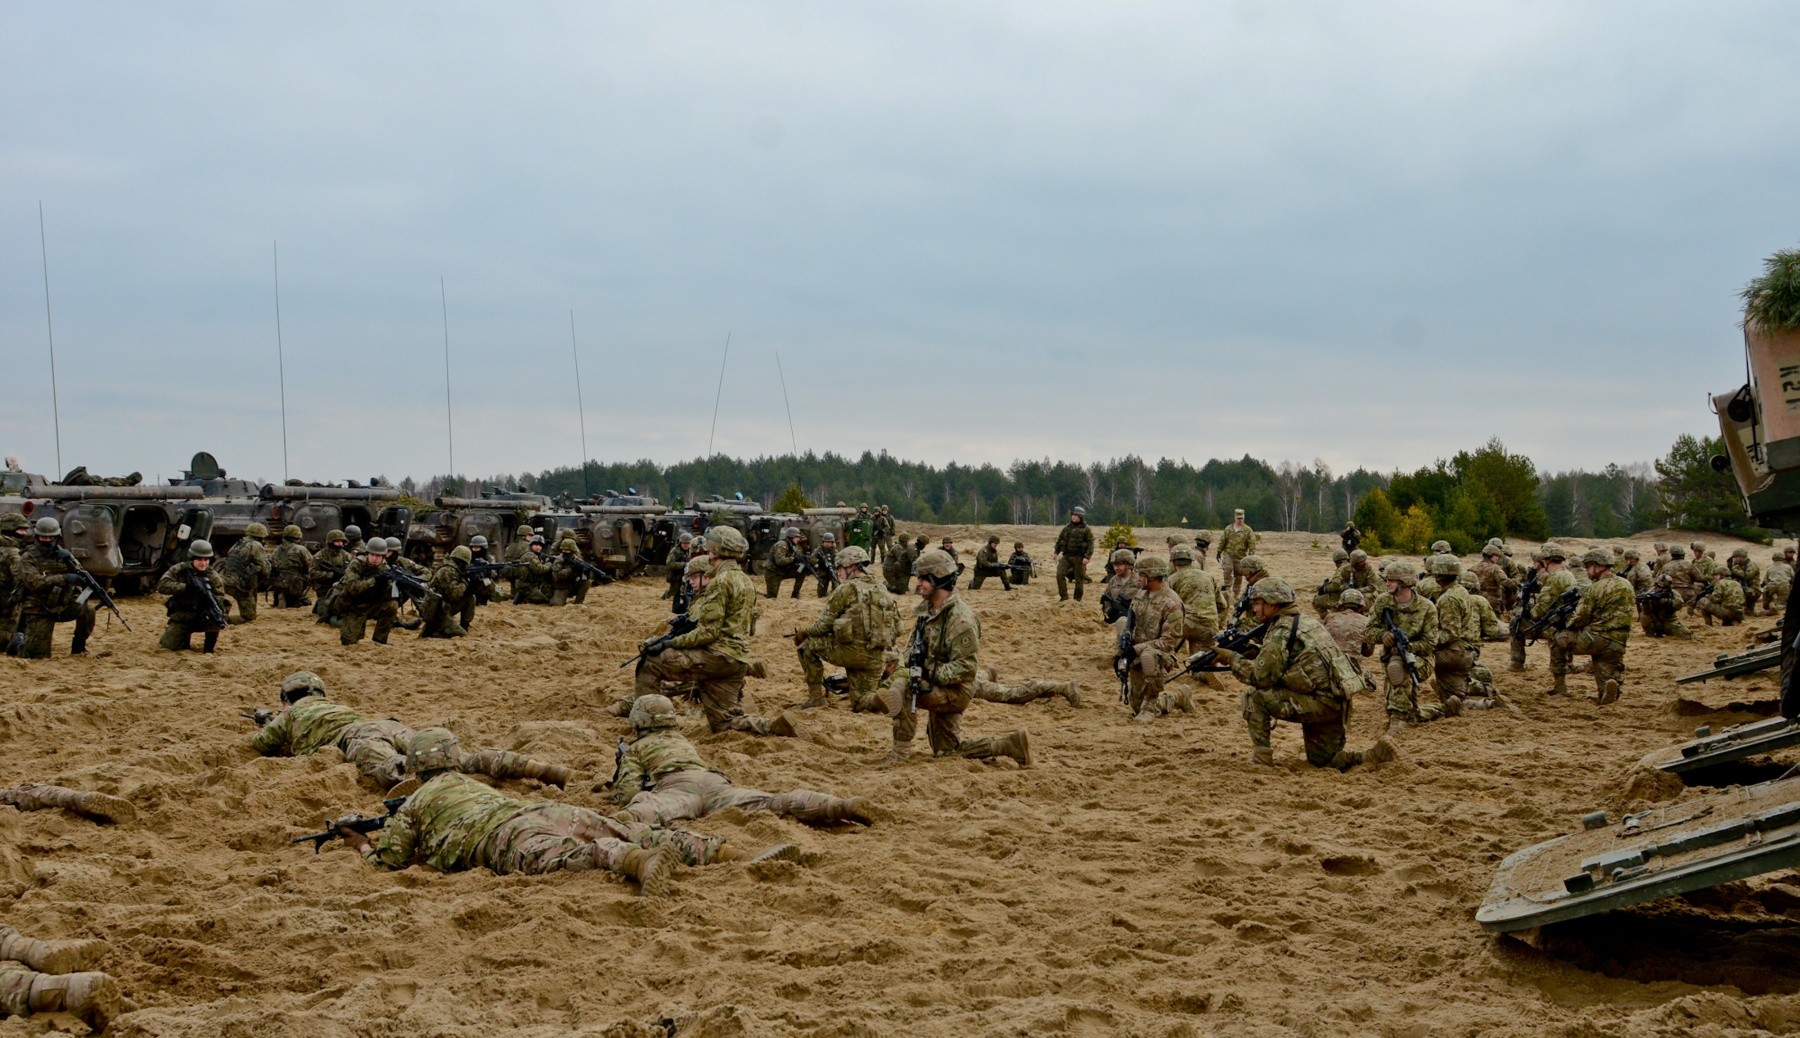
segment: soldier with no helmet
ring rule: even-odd
[[[9,644],[9,653],[28,659],[50,658],[55,626],[59,622],[73,621],[75,625],[71,646],[71,655],[82,655],[94,627],[98,601],[91,595],[81,601],[87,582],[78,572],[79,568],[61,547],[61,524],[55,517],[46,516],[36,520],[34,541],[22,551],[17,561],[18,582],[23,591],[18,632]]]
[[[170,568],[162,575],[156,588],[157,593],[167,596],[166,606],[167,622],[159,643],[160,648],[170,651],[186,651],[192,648],[191,639],[196,632],[203,636],[202,653],[214,653],[222,627],[214,610],[221,614],[225,608],[225,587],[220,575],[213,567],[214,551],[209,541],[201,539],[190,542],[188,549],[189,559]],[[201,592],[196,583],[204,583],[207,591]]]
[[[298,525],[288,524],[282,532],[282,543],[272,551],[270,558],[271,575],[269,581],[272,605],[277,608],[303,607],[312,604],[307,594],[312,556],[302,542],[303,532]]]
[[[1244,557],[1253,553],[1260,540],[1260,535],[1246,523],[1244,509],[1234,509],[1234,521],[1222,531],[1216,552],[1216,556],[1222,567],[1221,583],[1232,597],[1237,597],[1246,582],[1245,575],[1239,572],[1239,564]]]
[[[1058,558],[1056,574],[1059,600],[1068,601],[1070,584],[1073,584],[1075,601],[1082,601],[1084,587],[1088,580],[1086,567],[1092,556],[1094,539],[1092,531],[1085,522],[1086,508],[1077,505],[1071,512],[1070,520],[1060,532],[1053,549]]]

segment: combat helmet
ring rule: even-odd
[[[558,544],[558,551],[564,553],[573,553],[577,551],[578,546],[574,537],[563,537]]]
[[[364,554],[369,555],[385,555],[387,552],[387,543],[385,539],[381,537],[375,537],[370,539],[365,543]]]
[[[246,536],[259,539],[266,539],[269,535],[269,531],[266,525],[260,522],[254,522],[249,524],[246,530]]]
[[[940,587],[945,588],[953,587],[957,572],[956,562],[946,553],[939,549],[931,549],[922,553],[913,565],[913,576],[928,579]]]
[[[1430,547],[1433,554],[1450,554],[1454,548],[1448,540],[1439,539],[1433,542]]]
[[[1345,563],[1349,561],[1349,553],[1340,547],[1332,550],[1330,557],[1334,563],[1341,564]]]
[[[1146,553],[1139,556],[1136,561],[1134,567],[1135,572],[1151,579],[1162,579],[1167,577],[1170,572],[1170,563],[1160,556]]]
[[[1669,553],[1673,559],[1682,559],[1686,557],[1686,549],[1681,546],[1677,545],[1669,548]]]
[[[629,724],[639,733],[675,729],[679,728],[679,717],[673,702],[661,694],[650,693],[639,697],[633,702],[628,715]]]
[[[1456,556],[1444,553],[1433,555],[1428,561],[1427,570],[1434,578],[1443,576],[1456,577],[1460,575],[1462,569],[1460,559]]]
[[[1545,560],[1559,562],[1566,561],[1567,555],[1566,550],[1560,545],[1553,543],[1546,543],[1541,550],[1541,555]]]
[[[1479,583],[1474,573],[1466,570],[1459,574],[1458,581],[1464,588],[1472,592],[1479,592]]]
[[[344,528],[344,532],[347,540],[361,540],[363,536],[361,528],[357,525],[352,524]]]
[[[1085,507],[1077,505],[1071,509],[1071,515],[1078,517],[1085,517],[1087,511]]]
[[[683,568],[683,576],[693,576],[697,575],[708,576],[713,572],[713,565],[711,557],[707,555],[697,555],[690,558]]]
[[[17,510],[0,515],[0,530],[15,531],[27,527],[28,522],[25,516]]]
[[[406,767],[409,774],[422,778],[431,773],[457,769],[461,761],[460,742],[453,732],[443,728],[427,728],[414,733],[406,746]]]
[[[748,544],[742,533],[732,526],[715,525],[706,530],[706,539],[712,553],[724,559],[736,559],[744,557],[748,551]]]
[[[1365,550],[1359,548],[1350,552],[1349,556],[1349,560],[1353,566],[1359,562],[1364,562],[1368,561],[1370,557]]]
[[[1129,549],[1121,547],[1114,550],[1110,555],[1108,561],[1109,566],[1112,565],[1125,564],[1130,565],[1134,563],[1136,557]]]
[[[475,535],[470,539],[468,547],[472,549],[486,549],[489,545],[488,539],[482,535]]]
[[[1253,553],[1244,556],[1237,564],[1237,569],[1247,576],[1251,574],[1267,574],[1269,571],[1260,556]]]
[[[1344,590],[1339,599],[1339,607],[1344,608],[1364,608],[1367,604],[1365,597],[1359,589],[1352,588]]]
[[[800,536],[801,532],[799,528],[792,526],[783,527],[782,536],[785,540]]]
[[[1404,587],[1414,587],[1417,583],[1417,573],[1413,568],[1403,561],[1396,560],[1388,564],[1383,570],[1381,575],[1384,580],[1397,582]]]
[[[331,544],[347,540],[344,530],[334,529],[328,532],[326,536],[326,543]]]
[[[534,531],[531,525],[520,523],[515,530],[515,536],[525,538],[531,537]]]
[[[1257,581],[1250,589],[1250,598],[1283,608],[1295,602],[1295,593],[1291,584],[1281,578],[1270,576]]]
[[[450,558],[466,564],[472,563],[473,559],[473,554],[471,550],[468,546],[458,546],[450,551]]]
[[[316,695],[323,696],[326,692],[324,683],[318,675],[309,671],[298,671],[287,677],[281,685],[280,697],[284,704],[290,704],[308,696]]]
[[[283,531],[283,538],[285,541],[294,542],[300,541],[303,537],[303,532],[298,525],[288,524]]]
[[[1595,565],[1610,568],[1614,567],[1615,561],[1613,557],[1609,552],[1596,548],[1588,551],[1581,557],[1580,562],[1584,565]]]
[[[843,568],[865,566],[871,561],[865,550],[855,545],[851,545],[837,552],[835,560],[837,566]]]
[[[35,526],[35,535],[40,538],[47,537],[57,537],[61,535],[62,529],[59,520],[52,516],[46,516],[37,520]]]
[[[197,539],[190,542],[188,552],[190,559],[213,558],[215,553],[210,541],[203,539]]]
[[[1170,548],[1170,563],[1192,562],[1194,557],[1193,548],[1185,544],[1178,544]]]

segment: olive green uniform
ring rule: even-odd
[[[0,534],[0,643],[7,642],[19,628],[19,615],[24,592],[20,562],[22,551],[21,543],[9,534]]]
[[[273,605],[278,608],[309,606],[311,602],[307,592],[313,554],[300,542],[288,541],[275,548],[270,557],[271,574],[269,582]]]
[[[593,581],[576,563],[578,556],[572,552],[559,552],[551,562],[552,568],[551,582],[552,590],[550,604],[557,606],[565,605],[572,601],[582,605]]]
[[[999,576],[1003,589],[1011,590],[1012,583],[1010,567],[1001,558],[997,544],[989,544],[978,550],[974,563],[970,589],[979,589],[988,577]]]
[[[851,708],[860,710],[871,701],[881,701],[880,681],[890,653],[902,630],[899,610],[891,595],[865,572],[841,584],[830,596],[817,619],[802,630],[807,638],[796,647],[807,686],[809,705],[824,705],[824,663],[845,667]]]
[[[528,550],[521,560],[522,568],[516,570],[513,581],[514,593],[514,604],[541,605],[551,605],[555,594],[553,561],[546,553]]]
[[[1230,664],[1233,675],[1250,688],[1243,695],[1242,710],[1254,747],[1269,750],[1274,720],[1301,723],[1307,762],[1313,766],[1347,769],[1363,762],[1363,752],[1345,750],[1352,695],[1363,687],[1356,670],[1319,621],[1301,614],[1297,605],[1287,605],[1273,619],[1265,644],[1255,659],[1239,657]]]
[[[765,811],[814,825],[827,825],[852,820],[850,800],[808,790],[774,794],[735,785],[726,776],[708,769],[691,743],[676,730],[649,731],[630,744],[622,758],[612,795],[636,821],[656,825],[701,818],[732,806],[747,811]]]
[[[420,606],[422,624],[420,637],[445,638],[463,637],[467,633],[459,618],[473,607],[471,588],[468,572],[469,564],[453,556],[446,556],[432,573],[428,585],[431,592]]]
[[[685,567],[692,555],[691,547],[679,543],[671,547],[664,561],[667,589],[661,597],[666,600],[676,597],[682,582]]]
[[[919,554],[918,550],[909,542],[901,542],[893,547],[884,555],[882,568],[888,590],[895,595],[906,594],[909,590],[908,586],[912,567]]]
[[[216,568],[209,566],[203,576],[189,560],[178,564],[165,571],[157,584],[156,593],[168,596],[165,605],[167,616],[165,629],[159,641],[160,648],[171,651],[186,651],[190,649],[192,635],[199,632],[203,637],[203,652],[213,652],[221,628],[215,620],[209,622],[206,617],[208,611],[205,596],[194,585],[196,579],[203,581],[211,593],[212,605],[222,613],[226,610],[224,583]]]
[[[354,558],[347,549],[327,545],[311,556],[309,564],[309,581],[316,597],[313,611],[321,623],[329,622],[332,615],[332,595],[334,587],[343,576]]]
[[[85,603],[78,600],[87,584],[77,573],[78,566],[60,557],[60,544],[35,540],[21,552],[16,564],[23,595],[18,629],[25,635],[19,655],[22,659],[50,658],[56,622],[74,621],[75,625],[71,647],[71,654],[85,653],[87,640],[95,626],[97,600],[91,595]]]
[[[1059,599],[1067,601],[1072,583],[1075,601],[1082,600],[1084,586],[1089,580],[1084,561],[1093,557],[1094,537],[1091,529],[1085,521],[1075,522],[1071,521],[1060,532],[1053,549],[1058,558],[1056,575]]]
[[[834,547],[822,545],[812,553],[809,562],[814,574],[816,587],[816,597],[825,599],[839,584],[836,572],[836,551]]]
[[[798,599],[804,582],[805,570],[805,555],[803,549],[791,538],[784,538],[771,547],[764,574],[767,597],[775,599],[779,595],[782,582],[790,579],[794,581],[791,597]]]

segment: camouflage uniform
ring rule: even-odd
[[[1343,590],[1355,589],[1363,593],[1366,599],[1371,601],[1386,589],[1377,569],[1368,556],[1360,550],[1352,553],[1350,562],[1339,570],[1339,578],[1343,585]]]
[[[1681,604],[1690,604],[1697,595],[1700,581],[1693,563],[1685,559],[1685,550],[1678,547],[1671,550],[1671,558],[1662,568],[1660,575],[1670,576],[1673,590]]]
[[[1346,574],[1348,562],[1347,552],[1338,551],[1333,553],[1334,560],[1338,562],[1338,568],[1319,585],[1311,601],[1311,605],[1322,622],[1337,608],[1343,591],[1346,586]]]
[[[1631,584],[1635,593],[1641,593],[1653,587],[1655,578],[1651,570],[1635,557],[1629,554],[1625,557],[1623,568],[1615,571]]]
[[[422,604],[420,637],[452,638],[465,636],[467,632],[460,621],[461,616],[472,607],[471,585],[468,571],[470,562],[458,556],[457,552],[466,552],[466,548],[459,547],[441,561],[431,575],[428,585],[431,592]]]
[[[899,595],[909,592],[909,583],[912,565],[918,557],[918,550],[909,543],[902,541],[888,550],[883,556],[883,573],[887,588],[892,594]]]
[[[156,593],[168,596],[165,605],[167,616],[165,629],[159,641],[160,648],[171,651],[186,651],[191,649],[191,638],[196,632],[203,635],[203,651],[212,652],[222,627],[206,620],[206,603],[201,593],[191,586],[196,578],[202,579],[211,590],[214,604],[223,612],[225,608],[225,592],[223,580],[215,567],[210,566],[202,576],[191,559],[173,566],[164,572],[157,585]]]
[[[1033,560],[1025,550],[1022,542],[1015,542],[1013,550],[1007,561],[1011,583],[1014,587],[1028,585],[1036,567]]]
[[[329,622],[329,615],[332,610],[331,591],[347,570],[353,558],[346,548],[337,546],[329,542],[310,557],[308,574],[310,583],[315,596],[314,613],[321,623]]]
[[[381,567],[369,563],[366,556],[353,558],[333,592],[333,612],[340,635],[340,644],[347,646],[361,641],[371,620],[375,623],[373,641],[385,645],[398,616],[397,591],[388,583],[377,578]]]
[[[373,720],[352,709],[317,695],[309,695],[290,704],[260,729],[250,742],[253,750],[262,756],[308,756],[328,748],[335,749],[366,778],[387,790],[406,778],[406,747],[415,732],[395,719]],[[498,780],[528,778],[561,785],[568,779],[567,769],[535,761],[521,753],[492,749],[459,756],[458,770],[465,774],[480,774]]]
[[[1784,609],[1794,577],[1794,567],[1786,562],[1781,554],[1775,554],[1764,574],[1761,590],[1761,602],[1764,609],[1772,613],[1777,608],[1777,603]]]
[[[1366,613],[1350,608],[1341,608],[1331,613],[1324,623],[1327,632],[1344,653],[1359,652],[1364,640],[1368,619]]]
[[[733,807],[746,811],[766,811],[812,825],[826,825],[855,820],[859,807],[847,799],[807,790],[773,794],[734,785],[726,776],[708,769],[691,743],[677,730],[661,730],[644,733],[626,748],[612,795],[615,801],[622,804],[633,821],[657,825],[699,818]]]
[[[1073,682],[1056,682],[1044,680],[1030,680],[1012,686],[996,681],[990,669],[986,677],[978,677],[971,686],[971,699],[1006,705],[1022,705],[1046,698],[1061,697],[1072,706],[1081,706],[1079,687]]]
[[[639,696],[659,692],[662,682],[694,682],[711,732],[731,730],[760,735],[793,734],[784,719],[747,716],[742,708],[744,682],[748,667],[748,640],[756,605],[756,591],[733,558],[714,557],[712,564],[713,580],[695,596],[687,614],[697,627],[671,641],[663,653],[642,658],[636,673],[633,694],[619,705],[625,709]]]
[[[806,637],[796,648],[807,686],[809,707],[828,704],[824,692],[824,663],[845,667],[851,708],[862,709],[868,703],[881,703],[881,681],[888,656],[901,632],[899,611],[891,595],[864,571],[843,583],[831,594],[817,619],[802,630]]]
[[[23,549],[30,541],[14,535],[14,530],[25,527],[26,522],[22,514],[14,512],[2,517],[0,533],[0,643],[6,643],[19,628],[19,613],[23,592],[20,561]]]
[[[1470,698],[1469,677],[1478,660],[1482,635],[1482,615],[1476,603],[1476,596],[1470,595],[1460,584],[1453,582],[1441,589],[1435,604],[1437,613],[1438,631],[1433,659],[1435,687],[1440,702],[1448,703],[1451,698]]]
[[[576,563],[579,559],[578,552],[565,542],[555,558],[551,559],[551,587],[550,606],[565,606],[571,601],[577,604],[583,604],[592,582],[590,577]]]
[[[278,608],[307,606],[312,604],[307,592],[312,555],[296,536],[274,549],[270,559],[270,587],[273,605]]]
[[[1762,569],[1748,557],[1746,549],[1737,549],[1728,560],[1724,576],[1735,581],[1739,584],[1745,599],[1745,610],[1748,615],[1754,615],[1762,580]]]
[[[1221,564],[1221,585],[1227,589],[1230,596],[1236,597],[1245,583],[1245,575],[1239,572],[1239,564],[1243,558],[1253,552],[1260,540],[1260,534],[1244,523],[1240,511],[1232,524],[1222,529],[1215,555]]]
[[[1384,664],[1386,707],[1390,722],[1415,723],[1429,722],[1443,716],[1442,708],[1434,704],[1419,704],[1417,697],[1417,684],[1413,673],[1427,661],[1434,661],[1438,628],[1436,606],[1416,593],[1406,605],[1401,605],[1392,593],[1384,592],[1376,597],[1369,610],[1370,621],[1365,632],[1363,654],[1370,655],[1377,644],[1383,647],[1381,659]],[[1385,617],[1390,610],[1395,623],[1408,639],[1412,666],[1388,641]]]
[[[791,598],[799,599],[805,576],[804,568],[805,554],[803,548],[792,538],[784,538],[771,547],[764,575],[767,597],[772,599],[779,596],[782,582],[790,579],[794,581]]]
[[[1566,691],[1564,684],[1570,655],[1592,656],[1592,672],[1600,701],[1605,704],[1616,700],[1623,681],[1625,653],[1636,604],[1631,585],[1624,579],[1609,572],[1583,589],[1580,600],[1565,629],[1554,636],[1551,643],[1551,670],[1556,682],[1555,692]],[[1602,553],[1590,553],[1586,558],[1600,558]]]
[[[1179,554],[1167,585],[1182,601],[1184,613],[1184,633],[1182,651],[1193,652],[1213,648],[1219,627],[1221,610],[1225,605],[1224,595],[1213,575],[1188,562],[1181,561]]]
[[[1084,586],[1089,580],[1085,567],[1086,560],[1092,557],[1094,545],[1094,536],[1092,530],[1084,521],[1070,521],[1059,534],[1053,549],[1058,558],[1056,574],[1059,600],[1069,599],[1069,585],[1073,584],[1075,601],[1082,601]]]
[[[1546,572],[1540,575],[1538,588],[1525,615],[1515,619],[1515,625],[1510,633],[1510,654],[1512,670],[1523,670],[1526,661],[1525,622],[1542,619],[1556,604],[1565,593],[1577,587],[1567,565],[1562,565],[1553,572]]]
[[[812,553],[809,562],[813,570],[816,584],[816,597],[825,598],[836,588],[839,582],[836,573],[836,554],[837,550],[832,540],[824,543]]]
[[[1004,590],[1010,591],[1012,587],[1010,567],[1000,557],[998,538],[994,538],[978,551],[974,563],[970,589],[979,589],[989,576],[998,576]]]
[[[1697,599],[1694,605],[1703,616],[1707,626],[1713,626],[1716,621],[1726,626],[1734,626],[1742,623],[1745,615],[1745,597],[1741,585],[1730,577],[1722,575],[1712,585],[1710,591]]]
[[[1176,655],[1185,640],[1184,608],[1181,596],[1166,586],[1152,590],[1145,590],[1132,599],[1129,607],[1130,617],[1116,622],[1115,627],[1122,633],[1128,623],[1135,654],[1128,671],[1128,711],[1143,721],[1168,713],[1185,702],[1191,710],[1191,702],[1185,694],[1177,695],[1165,692],[1166,675],[1180,665]]]
[[[925,691],[915,696],[909,689],[908,674],[901,672],[889,689],[893,710],[894,756],[900,757],[917,732],[917,710],[927,711],[927,737],[934,756],[950,755],[976,759],[1013,755],[1029,760],[1022,731],[1006,737],[961,738],[961,717],[972,699],[976,679],[980,635],[978,619],[953,591],[935,611],[924,599],[915,610],[915,637],[923,639],[925,654],[922,666]]]
[[[1364,762],[1365,752],[1345,750],[1352,695],[1363,687],[1359,676],[1319,621],[1302,615],[1296,605],[1288,604],[1272,619],[1269,636],[1256,658],[1237,657],[1231,664],[1232,675],[1248,686],[1241,705],[1251,740],[1259,755],[1272,754],[1271,737],[1274,720],[1301,723],[1306,757],[1310,765],[1344,770]]]
[[[222,562],[218,563],[226,592],[236,604],[238,614],[231,622],[242,624],[253,622],[257,617],[257,596],[259,589],[268,584],[271,572],[271,567],[265,548],[259,537],[247,534],[234,544]]]
[[[621,872],[627,852],[637,848],[671,847],[687,865],[710,864],[723,841],[678,830],[618,821],[588,809],[555,802],[536,802],[510,797],[460,773],[446,772],[433,776],[396,811],[366,855],[373,864],[396,871],[418,863],[443,873],[485,867],[499,874],[536,874],[597,868]]]
[[[1680,614],[1680,598],[1674,594],[1670,579],[1665,575],[1656,577],[1656,594],[1638,604],[1639,624],[1645,634],[1652,637],[1673,637],[1681,639],[1690,639],[1692,635],[1682,622]]]
[[[887,505],[880,505],[873,518],[873,552],[876,557],[885,559],[892,550],[896,531],[894,519]]]
[[[1139,586],[1131,568],[1135,558],[1127,549],[1116,548],[1108,559],[1108,573],[1101,596],[1102,618],[1108,622],[1125,615],[1130,603],[1139,593]]]
[[[74,575],[77,567],[58,557],[59,543],[34,540],[21,554],[16,563],[23,592],[18,628],[24,635],[19,657],[29,659],[50,658],[56,623],[73,620],[75,625],[71,647],[71,654],[85,653],[87,640],[94,628],[98,603],[91,595],[85,604],[78,601],[85,584]]]
[[[1503,614],[1507,611],[1516,594],[1518,584],[1499,560],[1500,556],[1497,551],[1483,554],[1481,561],[1473,565],[1470,570],[1478,582],[1479,594],[1489,603],[1496,615]]]
[[[513,581],[514,593],[514,604],[552,605],[555,593],[554,578],[555,565],[545,552],[534,550],[528,546],[520,569],[516,571]]]
[[[685,544],[679,542],[668,551],[664,564],[667,589],[661,597],[665,600],[673,599],[678,593],[683,579],[684,568],[692,555],[691,541]]]

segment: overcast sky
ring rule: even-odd
[[[573,312],[591,457],[677,461],[706,452],[722,349],[732,336],[715,449],[743,456],[789,451],[778,350],[802,450],[881,450],[934,462],[1237,456],[1407,468],[1497,435],[1550,470],[1660,457],[1676,434],[1714,429],[1705,398],[1742,380],[1736,293],[1770,251],[1800,245],[1800,24],[1790,3],[1222,4],[45,4],[11,0],[0,39],[0,320],[5,376],[0,446],[40,472],[56,469],[37,203],[45,209],[64,465],[172,476],[201,448],[237,474],[279,480],[283,463],[271,244],[279,240],[290,474],[307,479],[438,474],[448,466],[441,276],[446,287],[456,469],[472,475],[573,464],[581,457],[570,333]]]

